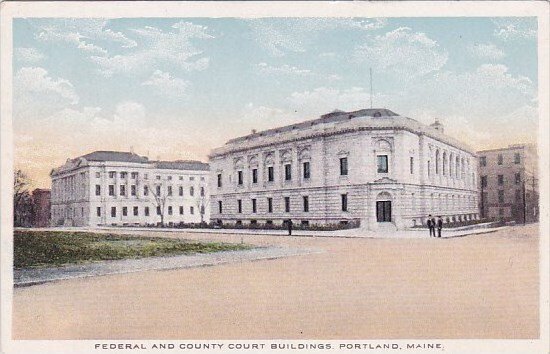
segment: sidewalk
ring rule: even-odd
[[[288,236],[287,230],[262,230],[240,229],[193,229],[163,228],[129,227],[106,227],[85,228],[83,227],[62,227],[38,229],[27,229],[30,230],[63,231],[87,231],[96,232],[99,230],[110,231],[137,232],[141,231],[165,233],[192,233],[215,234],[250,235],[277,236]],[[293,230],[292,236],[299,237],[325,237],[348,238],[373,238],[396,239],[414,239],[429,238],[429,234],[428,229],[412,230],[399,230],[388,232],[372,231],[359,228],[352,229],[331,231],[317,231]],[[490,233],[498,231],[509,227],[504,225],[503,227],[472,229],[454,229],[452,230],[443,228],[442,233],[442,238],[451,238]]]
[[[289,257],[323,252],[323,250],[282,247],[260,247],[249,250],[217,252],[211,253],[147,258],[104,261],[82,264],[57,267],[14,269],[14,287],[22,287],[69,279],[118,274],[156,270],[169,270],[218,265],[222,264]]]

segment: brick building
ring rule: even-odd
[[[386,109],[363,109],[355,112],[335,111],[313,120],[260,132],[230,140],[223,146],[212,151],[210,155],[211,193],[211,220],[240,224],[279,224],[288,219],[300,224],[326,224],[359,221],[362,227],[370,229],[387,229],[404,228],[425,223],[428,215],[441,215],[448,222],[478,219],[477,156],[468,146],[444,134],[443,127],[438,121],[429,126]]]
[[[480,209],[482,218],[513,220],[517,222],[530,222],[538,220],[539,208],[538,181],[537,166],[538,162],[536,145],[519,144],[497,149],[484,150],[477,153],[479,157],[479,167]]]
[[[33,227],[47,227],[50,225],[51,193],[50,189],[36,189],[32,191],[33,207]]]

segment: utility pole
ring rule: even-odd
[[[370,76],[370,107],[372,110],[373,106],[373,95],[372,90],[373,92],[372,75],[372,68],[369,68]]]
[[[525,177],[523,180],[523,223],[525,226],[526,222],[526,192]]]

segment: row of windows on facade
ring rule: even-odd
[[[70,209],[64,210],[65,216],[63,212],[54,210],[53,209],[52,215],[55,217],[59,216],[76,217],[76,209],[72,210]],[[133,216],[139,216],[139,207],[134,205],[133,210]],[[150,207],[144,207],[143,212],[144,216],[150,216]],[[117,213],[117,207],[111,207],[111,217],[116,217]],[[128,216],[128,207],[122,207],[122,216]],[[168,205],[167,210],[167,215],[173,215],[173,207]],[[97,217],[101,217],[102,208],[97,206],[96,211]],[[192,206],[190,206],[189,211],[190,215],[194,215],[196,209]],[[184,206],[179,206],[179,214],[184,216]],[[156,210],[156,214],[161,216],[161,207],[157,205]],[[203,214],[205,213],[205,207],[200,205],[200,213]],[[81,211],[81,217],[85,216],[84,215],[84,209],[82,206]]]
[[[348,211],[348,194],[341,194],[341,211],[346,212]],[[309,200],[309,196],[302,196],[302,200],[303,212],[309,212],[310,207]],[[273,213],[273,198],[271,197],[266,198],[267,208],[267,213]],[[285,212],[289,213],[291,210],[291,201],[290,197],[284,197]],[[252,213],[257,213],[258,207],[257,199],[253,198],[250,200]],[[243,202],[240,198],[237,201],[237,213],[243,213]],[[218,200],[218,210],[219,214],[223,214],[223,202]]]
[[[520,153],[515,153],[514,156],[514,164],[520,164],[521,162],[521,157]],[[504,161],[504,157],[502,154],[498,154],[497,157],[497,164],[499,165],[503,165]],[[480,166],[487,166],[487,157],[485,156],[481,156],[480,159]]]
[[[108,196],[115,196],[115,185],[108,185]],[[137,185],[130,185],[130,196],[137,196]],[[126,196],[126,185],[120,185],[119,196]],[[95,196],[101,196],[101,185],[95,185]],[[149,193],[149,186],[143,186],[143,195],[148,197]],[[157,184],[155,191],[156,196],[161,196],[161,186]],[[167,186],[167,196],[173,196],[173,190],[172,186]],[[184,195],[184,189],[180,185],[178,193],[179,197]],[[194,187],[189,187],[189,195],[194,197]],[[204,187],[200,187],[200,196],[205,196],[205,191]]]
[[[131,172],[130,174],[130,178],[133,179],[138,179],[139,177],[139,173],[137,172]],[[109,178],[115,178],[118,172],[114,171],[109,171],[108,174]],[[123,172],[119,172],[119,176],[124,179],[128,177],[128,172],[122,171]],[[101,172],[96,172],[95,174],[96,178],[100,178],[101,176]],[[144,173],[143,175],[143,179],[147,180],[148,178],[148,173]],[[161,175],[156,175],[155,177],[156,181],[161,179]],[[189,180],[190,181],[194,181],[195,177],[190,175]],[[169,175],[168,174],[167,179],[168,180],[172,180],[173,176]],[[178,176],[180,181],[184,180],[184,176]],[[205,180],[205,177],[201,176],[200,178],[201,182]]]
[[[388,155],[379,155],[377,158],[377,169],[378,173],[388,173]],[[348,161],[347,156],[339,159],[340,173],[341,176],[347,176],[349,172],[348,167]],[[306,180],[311,178],[311,166],[309,161],[302,163],[302,177]],[[284,181],[292,181],[292,165],[288,163],[284,165]],[[275,179],[274,166],[267,166],[267,182],[274,182]],[[253,184],[258,183],[258,168],[253,168],[251,172],[251,180]],[[243,171],[239,170],[237,173],[237,185],[244,185],[244,178]],[[223,178],[221,172],[217,176],[217,186],[222,188]],[[413,161],[411,157],[411,172],[413,169],[412,165]]]
[[[514,199],[516,203],[521,202],[523,202],[524,197],[521,189],[515,189]],[[499,190],[498,193],[498,203],[505,203],[505,191],[503,190]],[[482,202],[483,204],[488,203],[488,195],[487,191],[482,193],[483,200]],[[528,193],[525,197],[526,199],[530,197]]]
[[[481,177],[481,187],[484,188],[488,186],[488,176],[484,175],[482,176]],[[497,184],[501,186],[504,185],[505,181],[504,175],[497,175]],[[521,173],[515,173],[515,184],[518,185],[521,183]]]
[[[443,176],[447,175],[447,163],[449,168],[448,174],[450,178],[454,177],[464,179],[466,175],[465,171],[465,167],[464,158],[461,159],[457,156],[453,163],[452,155],[448,162],[448,160],[445,151],[443,154],[442,162],[441,164],[439,151],[437,149],[435,159],[435,174],[439,175],[441,165],[441,171]],[[427,162],[427,171],[429,177],[431,173],[430,159]],[[469,167],[469,161],[467,161],[468,165]],[[454,174],[453,171],[453,165],[454,167]],[[412,166],[412,159],[411,164]]]
[[[111,217],[116,217],[117,213],[117,207],[111,207],[111,214],[110,212]],[[139,207],[134,205],[133,210],[133,216],[139,216]],[[149,207],[144,207],[143,213],[145,217],[150,215],[150,211]],[[167,206],[167,214],[172,216],[174,211],[172,206]],[[122,216],[128,216],[128,207],[122,207]],[[96,207],[96,215],[101,218],[101,207]],[[179,215],[184,215],[184,207],[179,205]],[[189,213],[194,216],[195,211],[194,207],[192,205],[189,209]],[[157,205],[156,210],[156,214],[161,216],[161,207]],[[205,207],[200,205],[200,213],[203,214],[205,213]]]

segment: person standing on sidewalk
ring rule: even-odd
[[[441,216],[438,216],[437,224],[438,236],[440,239],[441,237],[441,233],[443,225],[443,221]]]
[[[431,214],[428,216],[427,225],[429,229],[429,233],[430,237],[434,237],[436,236],[435,231],[435,220],[433,219]]]
[[[288,234],[289,236],[292,235],[292,220],[290,219],[287,220]]]

